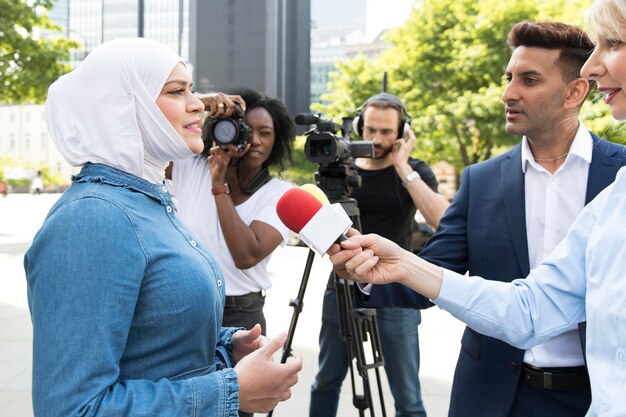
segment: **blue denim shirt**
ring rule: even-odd
[[[34,331],[33,364],[33,400],[35,416],[237,416],[239,401],[236,375],[232,367],[231,341],[235,328],[221,328],[224,297],[224,278],[213,258],[199,245],[177,218],[168,189],[101,164],[87,164],[51,210],[25,256],[28,296]]]

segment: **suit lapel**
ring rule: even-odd
[[[622,160],[615,157],[616,150],[610,151],[609,143],[599,139],[596,135],[592,133],[593,144],[592,159],[589,169],[585,202],[587,204],[594,199],[596,195],[613,182],[617,172],[622,167]]]
[[[502,162],[501,167],[501,183],[507,223],[513,242],[514,249],[522,276],[526,276],[529,272],[529,259],[525,215],[525,208],[524,177],[521,168],[521,147],[519,146],[511,152],[510,157]]]

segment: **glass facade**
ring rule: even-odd
[[[140,1],[114,0],[102,0],[102,42],[106,42],[113,39],[123,37],[137,37],[140,33],[139,23],[140,25],[139,13]]]
[[[76,66],[86,57],[88,53],[101,43],[121,37],[129,37],[142,36],[162,42],[186,60],[189,60],[189,0],[65,0],[66,13],[70,17],[64,21],[54,20],[65,27],[69,37],[80,43],[81,47],[73,51],[71,57],[71,65]]]
[[[169,46],[178,54],[187,60],[189,55],[188,50],[188,45],[189,31],[188,27],[189,13],[189,0],[146,0],[144,8],[144,35],[145,37],[157,40]]]
[[[78,42],[81,46],[71,52],[71,62],[72,66],[77,66],[87,55],[92,50],[102,42],[102,20],[103,0],[70,0],[69,5],[69,17],[68,36]]]

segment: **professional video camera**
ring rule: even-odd
[[[319,115],[307,114],[298,114],[295,118],[296,124],[303,125],[315,125],[315,127],[304,134],[308,137],[305,144],[305,155],[311,162],[319,164],[346,163],[351,163],[353,158],[372,157],[373,153],[373,148],[371,142],[361,141],[350,142],[351,118],[343,117],[343,127],[330,120],[321,119]],[[340,129],[343,136],[334,136]]]
[[[347,198],[353,187],[360,187],[361,179],[354,166],[354,158],[372,158],[374,154],[373,143],[366,141],[351,141],[350,137],[352,117],[344,117],[342,126],[313,114],[298,114],[295,118],[295,123],[299,125],[315,125],[312,129],[304,133],[307,138],[305,144],[304,152],[307,159],[312,162],[320,165],[318,171],[315,175],[317,184],[331,200],[337,201]],[[335,135],[341,130],[341,136]]]
[[[244,114],[240,107],[235,103],[235,110],[230,118],[227,116],[215,118],[208,127],[207,134],[208,141],[215,142],[218,146],[226,145],[235,145],[238,151],[242,151],[247,144],[251,130],[244,122]]]
[[[363,141],[349,141],[353,118],[345,117],[341,126],[312,114],[300,114],[295,117],[296,124],[315,126],[306,132],[305,155],[308,160],[319,165],[315,175],[316,183],[329,199],[331,203],[339,203],[352,222],[352,226],[361,232],[360,214],[357,202],[351,195],[352,188],[361,186],[361,179],[354,162],[354,158],[372,158],[374,154],[373,142]],[[386,416],[379,368],[384,365],[384,358],[374,309],[353,309],[352,289],[349,283],[333,273],[329,284],[334,285],[337,302],[338,319],[341,337],[344,341],[348,357],[354,406],[358,408],[360,416],[365,416],[365,410],[370,408],[370,415],[374,417],[374,406],[368,371],[374,371],[382,415]],[[302,301],[315,252],[310,249],[298,297],[289,304],[295,308],[281,363],[285,362],[290,351],[291,341],[298,315],[302,308]],[[362,393],[357,392],[356,373],[360,376]],[[335,135],[341,129],[341,136]],[[355,374],[353,365],[358,370]]]

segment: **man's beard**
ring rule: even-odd
[[[374,145],[374,149],[375,159],[384,159],[392,150],[393,145],[392,145],[388,147],[384,147],[380,145]],[[377,155],[377,151],[382,151],[382,154],[379,156]]]

